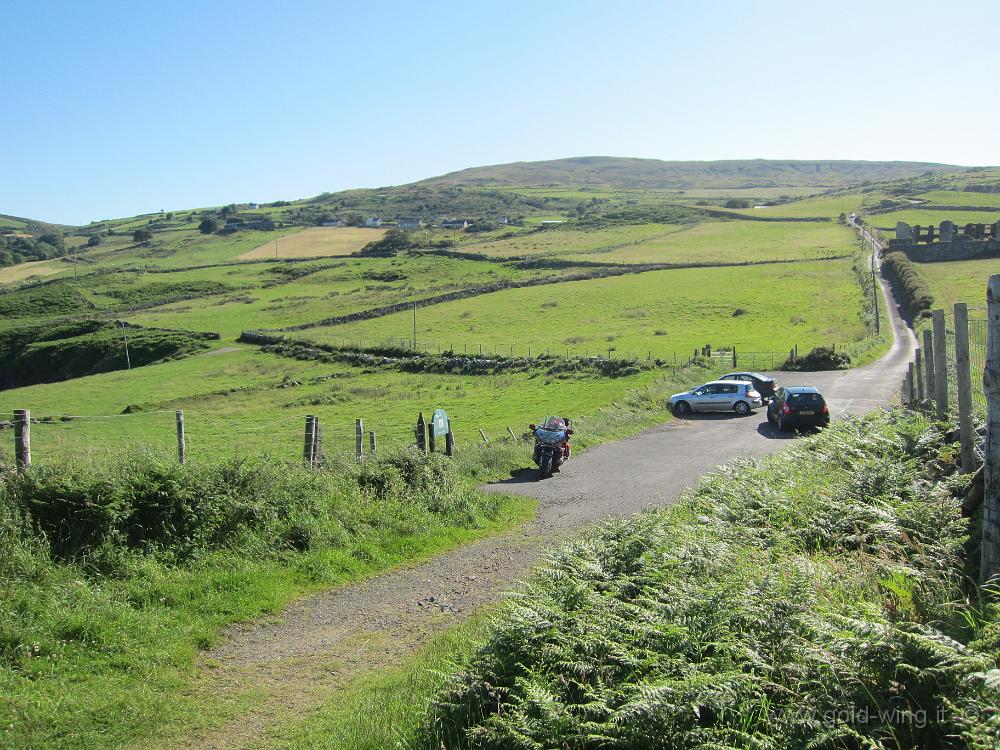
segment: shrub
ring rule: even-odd
[[[907,317],[912,321],[924,318],[929,318],[934,304],[934,299],[929,287],[921,276],[915,265],[903,252],[895,251],[884,255],[882,262],[882,269],[890,281]]]
[[[792,357],[782,366],[782,370],[801,371],[813,371],[847,369],[851,362],[850,356],[841,352],[837,352],[834,348],[821,346],[813,349],[802,357]]]

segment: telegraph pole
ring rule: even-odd
[[[125,321],[120,321],[122,328],[124,341],[125,353],[127,365],[127,369],[131,371],[130,358],[128,349],[128,345]]]

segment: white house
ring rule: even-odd
[[[378,228],[382,226],[383,222],[382,218],[376,217],[370,217],[365,221],[365,226],[369,228]]]

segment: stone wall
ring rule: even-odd
[[[911,261],[923,263],[932,262],[940,262],[994,258],[1000,258],[1000,239],[991,239],[982,241],[968,241],[936,242],[928,244],[918,244],[913,242],[894,240],[889,242],[889,250],[898,250],[903,252]]]

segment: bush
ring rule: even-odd
[[[893,289],[903,308],[904,314],[913,322],[919,319],[931,317],[931,310],[934,305],[934,299],[929,287],[921,276],[915,265],[903,252],[895,251],[885,255],[882,260],[882,269],[891,282]]]
[[[204,234],[210,234],[218,230],[218,222],[212,218],[205,218],[198,224],[199,231]]]
[[[845,369],[849,367],[851,362],[850,356],[841,352],[837,352],[834,348],[821,346],[813,349],[803,357],[793,357],[786,361],[782,367],[783,370],[800,371],[816,371]]]

